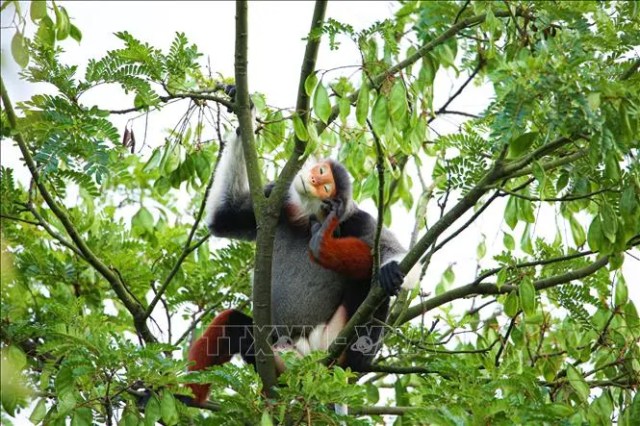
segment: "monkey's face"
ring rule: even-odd
[[[304,169],[299,172],[294,181],[294,186],[296,190],[301,196],[309,198],[316,198],[322,200],[328,199],[336,195],[336,187],[331,166],[328,162],[320,162],[309,168]]]

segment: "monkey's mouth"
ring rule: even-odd
[[[303,189],[305,194],[309,193],[308,192],[308,191],[305,184],[304,180],[302,176],[300,176],[300,179],[302,186]]]

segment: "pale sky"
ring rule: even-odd
[[[66,7],[73,23],[82,30],[83,38],[80,44],[70,39],[63,42],[65,62],[79,65],[79,76],[83,75],[88,59],[101,57],[105,51],[121,47],[122,43],[112,33],[126,30],[139,39],[166,51],[176,32],[184,32],[205,56],[209,57],[213,70],[228,77],[233,76],[235,7],[233,2],[187,2],[114,2],[58,1]],[[260,1],[249,3],[249,91],[264,93],[270,105],[289,108],[295,104],[298,78],[305,44],[302,38],[307,35],[313,8],[313,1],[273,2]],[[422,286],[424,291],[432,292],[442,273],[450,264],[455,264],[456,286],[465,284],[474,279],[476,271],[476,247],[482,235],[486,236],[487,252],[483,266],[495,266],[489,257],[502,249],[502,230],[509,230],[502,220],[505,203],[496,202],[464,233],[436,255]],[[357,31],[389,16],[393,8],[392,3],[384,1],[359,2],[335,1],[329,3],[327,16],[352,25]],[[18,68],[7,51],[14,30],[2,30],[2,73],[13,101],[25,100],[34,94],[49,89],[46,85],[30,86],[17,80]],[[351,42],[343,38],[340,50],[331,52],[324,39],[318,60],[318,69],[326,69],[359,63],[359,54]],[[132,102],[119,91],[105,86],[91,91],[81,99],[86,105],[97,104],[106,109],[128,108]],[[491,92],[488,87],[471,87],[453,103],[451,109],[479,113],[490,102]],[[153,147],[162,142],[164,129],[175,124],[185,106],[181,106],[176,109],[167,108],[162,114],[152,114],[149,120],[149,142]],[[447,74],[439,72],[436,82],[434,106],[439,107],[460,84]],[[640,262],[627,256],[624,267],[630,294],[639,306],[640,290],[637,280],[640,275]],[[395,209],[393,230],[404,244],[408,243],[414,217]],[[536,229],[538,235],[552,235],[555,228],[555,212],[549,208],[541,210]],[[434,121],[434,128],[440,133],[455,132],[462,117],[448,116]],[[18,156],[15,149],[5,140],[0,147],[3,165],[17,166]],[[136,135],[143,134],[144,120],[134,122]],[[329,74],[334,77],[352,74],[353,68]],[[122,131],[126,118],[118,117],[114,121]],[[439,212],[431,211],[428,216],[431,225]],[[426,169],[422,175],[429,185],[431,173]],[[26,182],[27,171],[21,166],[20,178]],[[364,203],[362,207],[373,213],[373,205]],[[163,316],[155,315],[161,324]],[[7,26],[3,15],[2,26]],[[31,423],[18,421],[18,425]]]

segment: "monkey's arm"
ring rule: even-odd
[[[310,254],[312,259],[324,267],[353,277],[366,279],[371,276],[372,264],[372,248],[375,242],[376,224],[375,219],[365,212],[357,209],[339,226],[344,237],[336,239],[334,232],[338,225],[338,217],[343,206],[337,204],[322,225],[317,224],[312,230],[312,238],[310,244]],[[406,275],[400,270],[399,263],[407,252],[388,228],[383,228],[380,239],[379,245],[381,264],[379,282],[388,295],[395,295],[401,287],[408,289],[412,288],[419,280],[419,268],[415,267]]]
[[[380,281],[384,288],[385,282],[390,283],[391,287],[385,290],[390,291],[391,288],[397,293],[401,287],[405,289],[412,289],[419,282],[420,274],[419,264],[416,264],[406,275],[400,271],[399,264],[403,259],[407,252],[394,235],[389,229],[383,227],[381,235],[379,247],[380,247],[381,267],[380,273],[381,275]]]
[[[324,267],[335,271],[356,279],[365,279],[370,278],[372,265],[372,256],[370,247],[363,241],[356,237],[352,237],[334,238],[334,232],[339,224],[339,220],[335,212],[332,211],[321,225],[317,223],[312,230],[312,236],[309,246],[312,260]]]

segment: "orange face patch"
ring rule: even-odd
[[[309,185],[308,191],[317,198],[325,200],[336,195],[336,187],[331,167],[328,162],[321,162],[311,168],[308,175],[307,182]]]

